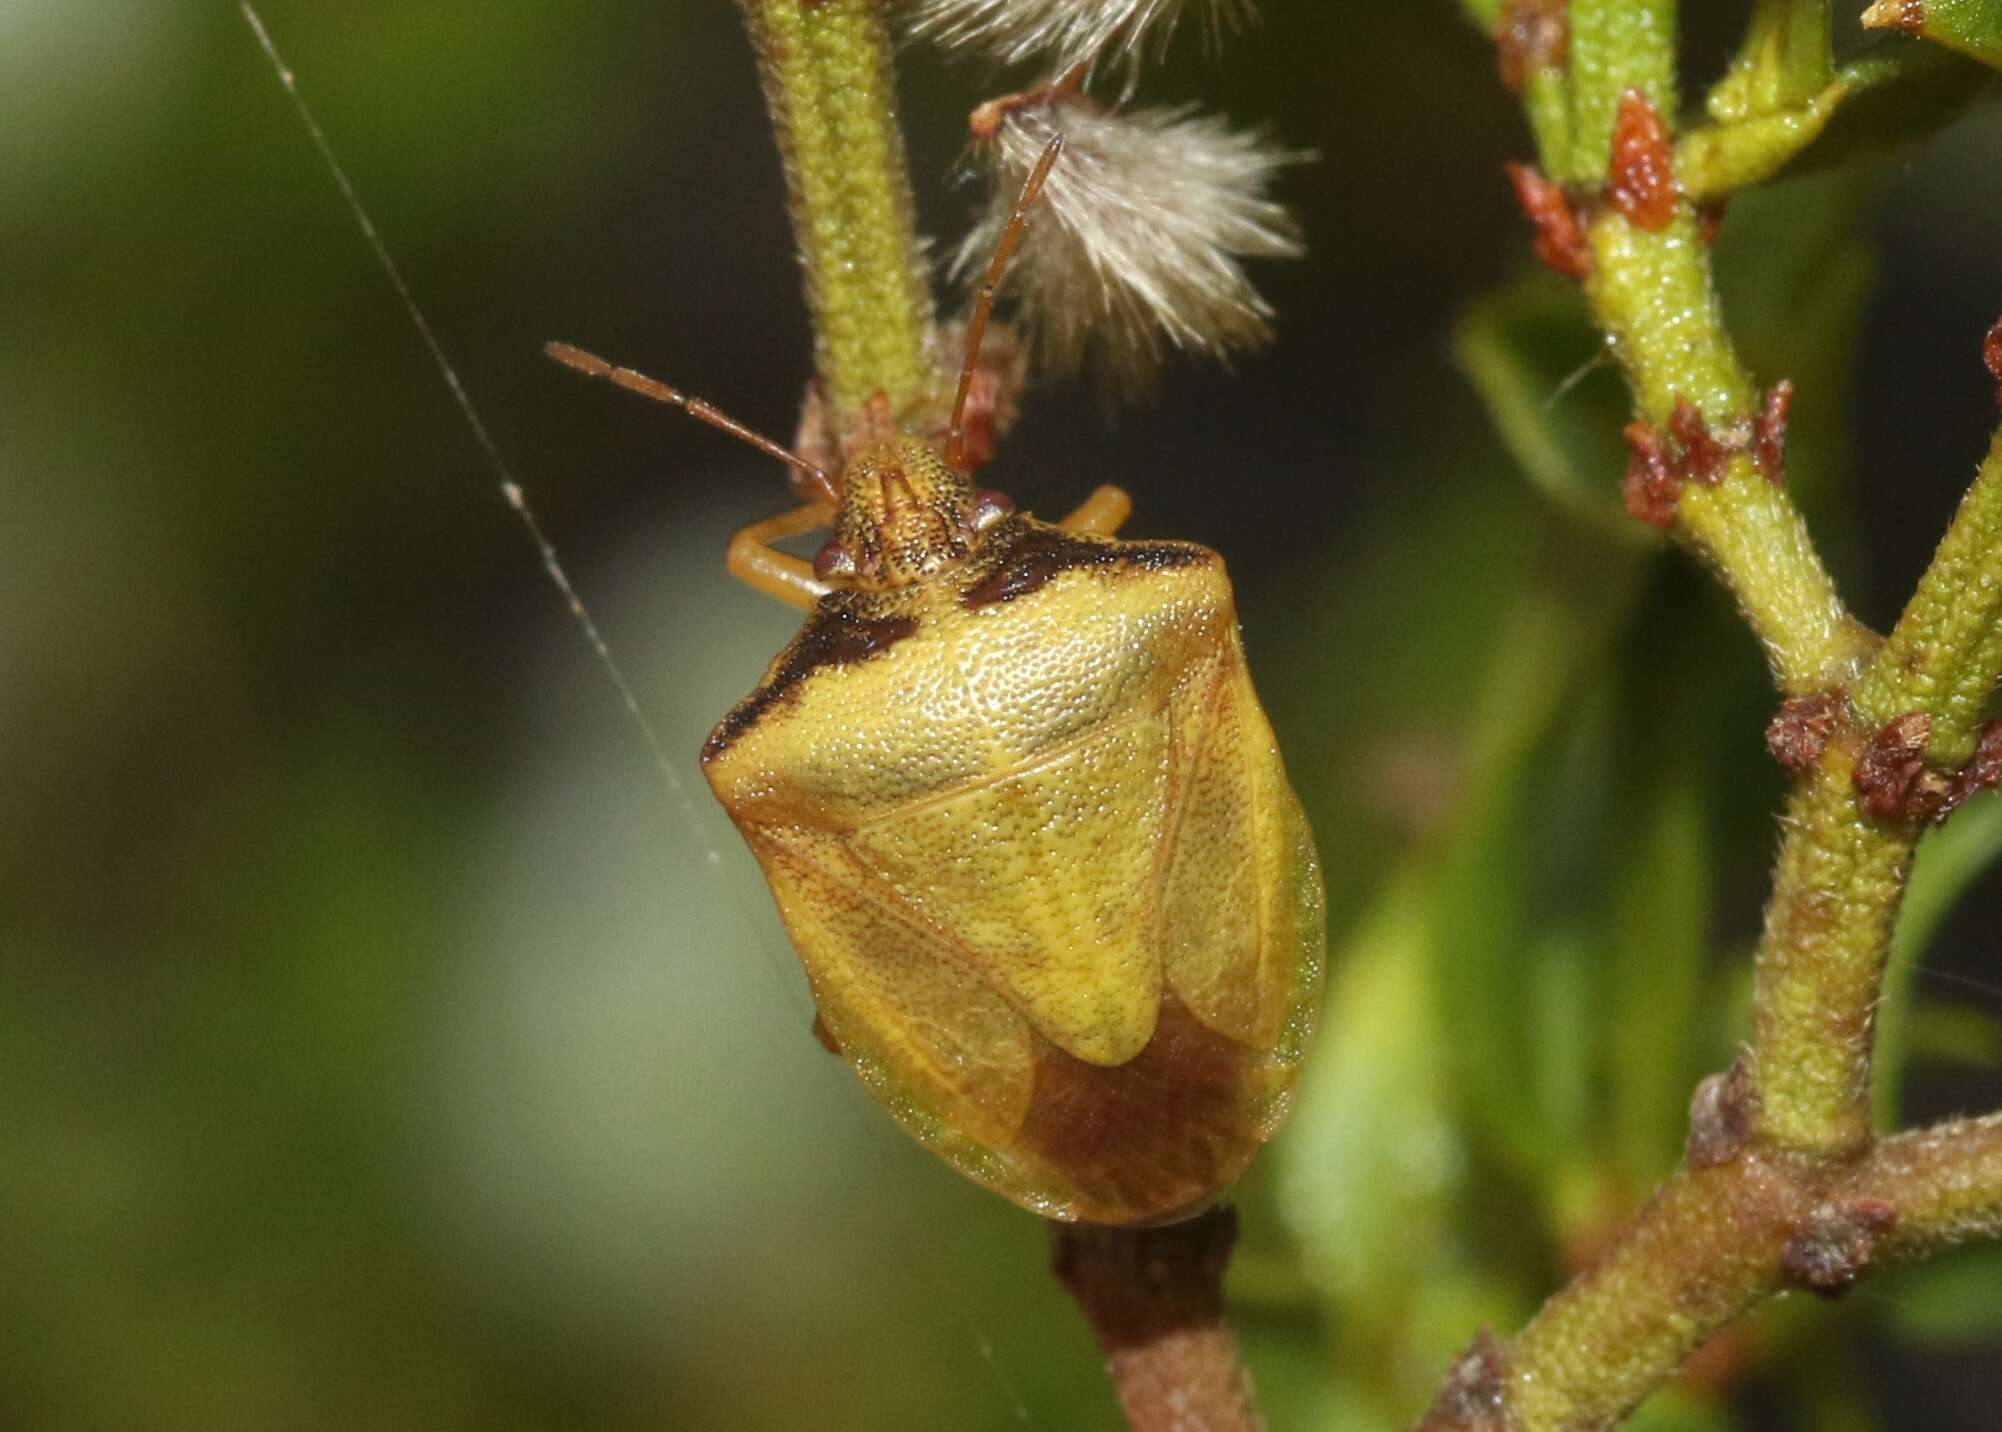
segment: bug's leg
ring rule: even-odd
[[[772,542],[830,525],[834,511],[828,503],[812,503],[747,526],[733,535],[727,550],[726,565],[730,574],[752,587],[800,609],[809,610],[832,588],[814,577],[812,563],[776,550]]]
[[[1132,500],[1121,488],[1107,485],[1098,487],[1080,506],[1061,521],[1060,526],[1071,533],[1109,536],[1115,534],[1132,512]]]

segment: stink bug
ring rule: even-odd
[[[1131,502],[1104,486],[1059,524],[1041,522],[971,484],[962,468],[967,395],[996,283],[1059,141],[1025,191],[976,307],[949,436],[942,446],[891,430],[855,449],[838,478],[657,382],[561,344],[549,352],[565,364],[682,407],[778,456],[805,475],[818,500],[739,532],[728,550],[731,573],[810,614],[755,689],[718,724],[700,756],[707,780],[761,865],[814,994],[817,1032],[912,1135],[965,1175],[1044,1217],[1119,1225],[1167,1222],[1199,1211],[1225,1191],[1282,1123],[1319,1003],[1325,948],[1322,877],[1311,835],[1246,670],[1230,585],[1218,554],[1195,543],[1116,540]],[[830,525],[835,535],[810,565],[772,542]]]

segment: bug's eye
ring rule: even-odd
[[[970,518],[972,530],[976,532],[984,531],[1015,511],[1014,503],[1006,494],[993,490],[982,490],[975,495]]]
[[[858,574],[858,565],[853,555],[837,540],[830,540],[821,547],[815,557],[813,567],[816,578],[824,582],[841,578],[852,578]]]

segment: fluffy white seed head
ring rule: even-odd
[[[911,31],[949,46],[981,50],[996,60],[1010,64],[1036,58],[1053,62],[1056,68],[1134,58],[1150,40],[1163,44],[1188,5],[1188,0],[908,0]],[[1226,23],[1237,23],[1250,14],[1249,0],[1194,0],[1213,34]]]
[[[1033,345],[1041,372],[1064,378],[1092,366],[1115,393],[1133,397],[1149,385],[1172,350],[1219,356],[1259,346],[1271,337],[1272,312],[1245,274],[1241,259],[1298,256],[1303,250],[1296,222],[1268,193],[1277,170],[1305,156],[1277,149],[1261,134],[1230,130],[1222,121],[1183,109],[1106,113],[1080,98],[1054,94],[1009,109],[980,151],[995,181],[992,205],[958,250],[952,272],[977,286],[1025,180],[1055,133],[1062,131],[1066,146],[1051,173],[1002,287]]]

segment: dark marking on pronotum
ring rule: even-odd
[[[961,597],[962,604],[968,611],[1011,601],[1039,590],[1062,572],[1082,568],[1119,568],[1142,571],[1157,571],[1197,564],[1209,556],[1208,550],[1194,543],[1132,543],[1074,537],[1058,529],[1038,526],[1025,528],[1024,535],[1007,547],[994,569]]]
[[[1800,772],[1811,766],[1820,758],[1845,710],[1847,699],[1847,689],[1841,687],[1788,699],[1767,726],[1766,741],[1770,753],[1789,771]]]
[[[912,618],[868,619],[843,610],[822,608],[812,615],[764,682],[722,719],[706,743],[701,757],[705,762],[716,757],[817,670],[856,663],[873,657],[915,633],[919,624]]]

